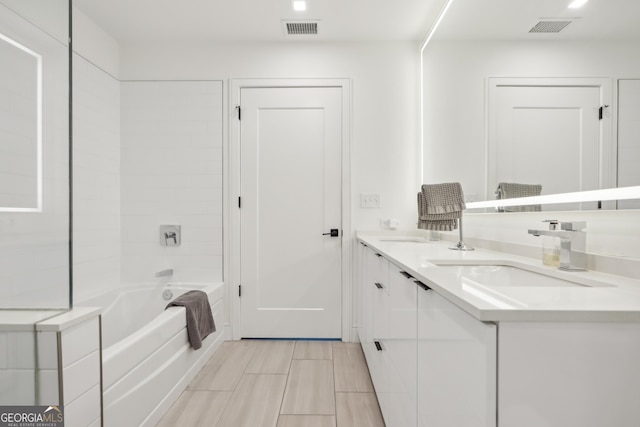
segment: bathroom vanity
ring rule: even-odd
[[[357,251],[358,284],[356,297],[361,303],[361,315],[358,333],[383,415],[387,426],[455,427],[511,427],[572,426],[640,426],[640,363],[640,281],[596,272],[565,272],[543,265],[540,260],[480,249],[470,252],[451,251],[451,242],[431,242],[413,238],[385,238],[360,235]]]

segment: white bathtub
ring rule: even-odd
[[[191,284],[183,283],[159,287],[155,286],[133,288],[85,301],[77,305],[105,307],[102,316],[103,349],[102,354],[103,404],[105,427],[136,426],[154,426],[223,341],[224,304],[222,284]],[[195,351],[191,348],[188,341],[184,308],[175,306],[165,310],[168,300],[163,299],[163,291],[170,290],[174,298],[191,289],[203,290],[208,294],[217,330],[205,339],[201,348]]]

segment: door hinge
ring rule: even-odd
[[[238,120],[241,120],[241,106],[238,105],[235,107],[238,112]]]
[[[604,109],[609,107],[609,105],[605,105],[600,107],[599,108],[599,120],[602,120],[603,118],[604,113]]]
[[[238,208],[241,208],[241,197],[238,197]]]
[[[241,285],[238,286],[239,292],[239,297],[241,297]]]

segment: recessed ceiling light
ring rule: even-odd
[[[293,9],[296,11],[302,11],[306,10],[306,2],[303,0],[294,0],[293,3]]]
[[[582,6],[588,2],[588,0],[574,0],[568,7],[573,9],[582,7]]]

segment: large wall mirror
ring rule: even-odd
[[[543,196],[530,202],[522,201],[522,205],[499,207],[498,211],[623,209],[640,208],[639,195],[623,201],[605,201],[619,196],[601,191],[596,200],[565,201],[557,205],[535,203],[551,195],[639,186],[640,181],[640,29],[634,17],[640,16],[640,3],[626,0],[589,0],[580,7],[571,8],[572,0],[452,0],[443,18],[423,52],[423,182],[461,181],[468,202],[483,202],[503,198]],[[491,213],[499,203],[489,203]],[[488,205],[471,203],[470,207]]]
[[[0,92],[4,101],[1,110],[2,123],[0,127],[0,152],[2,156],[0,163],[0,211],[9,212],[42,211],[42,55],[4,34],[0,33],[0,55],[3,65],[0,69]]]

